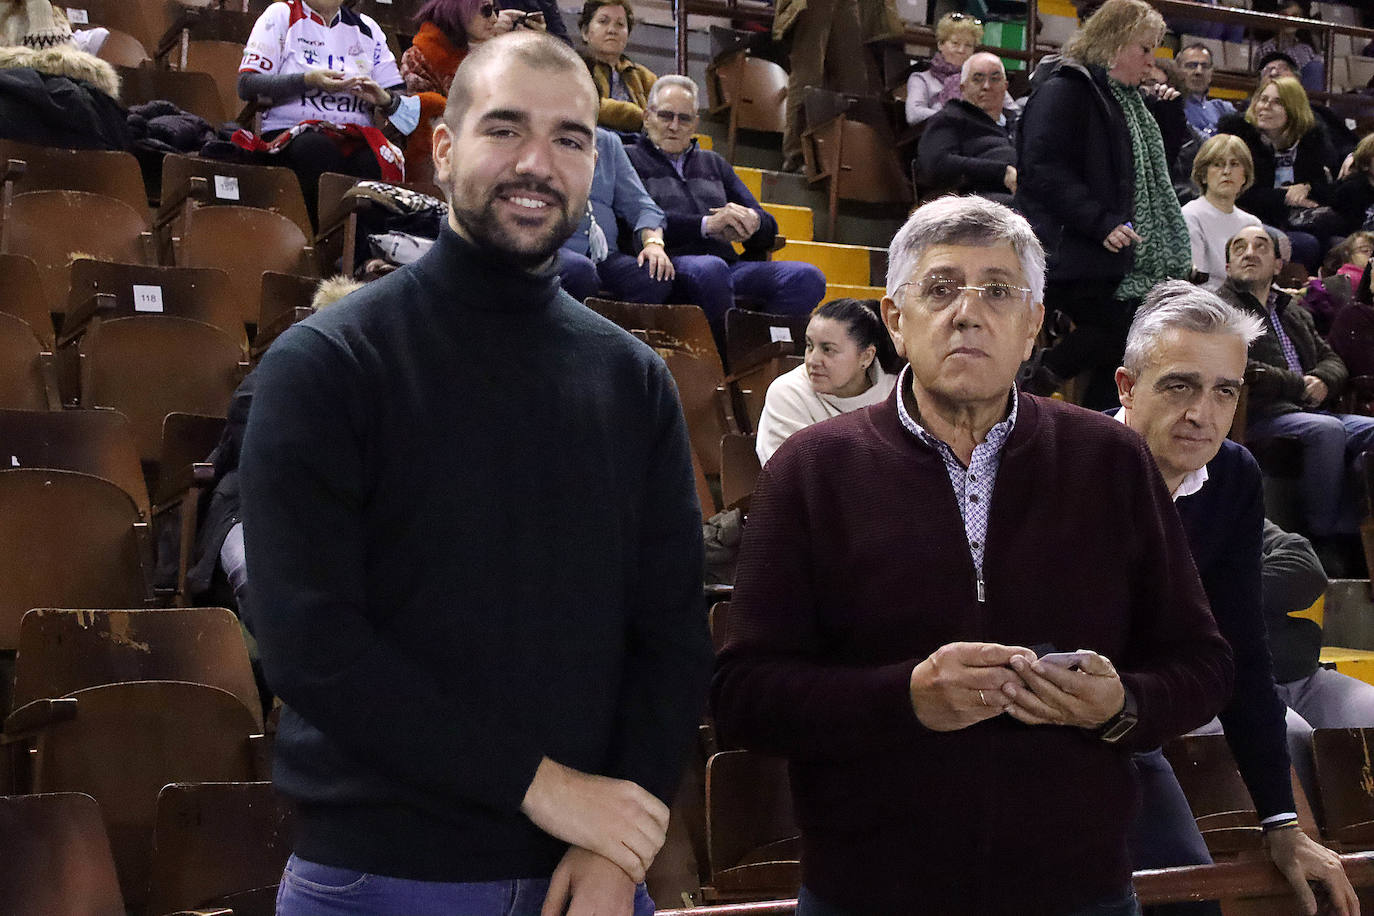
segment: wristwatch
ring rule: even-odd
[[[1129,688],[1124,688],[1123,706],[1120,711],[1097,728],[1097,736],[1105,742],[1115,744],[1127,736],[1135,727],[1138,721],[1138,709],[1136,701]]]

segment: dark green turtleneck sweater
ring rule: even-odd
[[[630,779],[666,800],[672,792],[702,704],[710,661],[700,590],[702,541],[686,431],[672,379],[653,351],[562,293],[553,272],[530,274],[446,230],[428,256],[304,322],[276,341],[261,366],[241,463],[252,616],[268,680],[287,705],[276,744],[275,782],[300,804],[296,852],[311,861],[405,878],[462,882],[549,874],[564,849],[518,812],[542,756],[581,770]]]

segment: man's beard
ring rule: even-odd
[[[543,265],[571,237],[578,225],[586,202],[571,211],[567,197],[543,183],[510,182],[496,186],[485,197],[480,206],[461,206],[460,201],[466,199],[456,186],[450,189],[451,208],[455,220],[466,232],[471,240],[480,247],[495,250],[519,266],[528,269]],[[550,206],[557,210],[559,218],[538,236],[522,235],[518,228],[502,221],[496,210],[497,199],[526,190],[554,200]]]

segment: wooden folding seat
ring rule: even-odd
[[[235,696],[212,686],[175,681],[140,681],[88,687],[61,698],[35,701],[11,714],[5,724],[5,741],[11,745],[32,745],[32,792],[84,791],[100,803],[126,903],[131,909],[142,910],[148,899],[151,845],[159,791],[171,782],[247,782],[259,779],[258,732],[254,714]]]
[[[284,167],[234,163],[180,154],[169,154],[163,160],[162,181],[158,225],[167,229],[170,236],[179,236],[184,226],[186,208],[201,205],[233,205],[268,210],[287,217],[308,236],[312,231],[299,181],[294,172]]]
[[[183,607],[187,602],[186,577],[190,565],[203,497],[210,491],[215,481],[213,464],[207,460],[220,441],[226,422],[226,417],[173,412],[165,416],[153,498],[154,527],[159,547],[159,573],[163,573],[163,565],[171,562],[162,552],[169,545],[175,543],[175,580],[171,583],[174,590],[174,603]]]
[[[752,434],[728,434],[722,437],[720,444],[721,481],[722,503],[727,508],[746,505],[753,491],[761,466],[755,449],[756,437]]]
[[[139,316],[102,321],[83,336],[79,345],[81,362],[81,402],[83,407],[112,407],[130,419],[141,459],[149,464],[159,458],[164,417],[173,412],[224,416],[232,394],[248,368],[239,343],[217,328],[190,319],[161,316]]]
[[[1262,848],[1262,831],[1253,804],[1223,735],[1185,735],[1165,745],[1165,753],[1188,800],[1203,838],[1214,858]]]
[[[259,315],[251,355],[253,363],[257,362],[275,340],[291,326],[313,314],[311,304],[320,282],[317,278],[270,272],[263,273]]]
[[[734,163],[738,132],[742,129],[781,134],[785,125],[788,72],[774,61],[753,57],[745,50],[727,56],[712,64],[707,80],[714,80],[719,100],[710,113],[714,115],[728,114],[727,160]]]
[[[119,30],[137,39],[145,49],[156,47],[164,27],[160,15],[155,19],[149,17],[148,11],[140,0],[63,0],[59,5],[64,11],[74,29],[102,27]]]
[[[801,884],[799,831],[795,823],[785,760],[734,749],[712,755],[706,770],[706,826],[710,865],[710,884],[702,889],[707,902],[754,900],[795,896]]]
[[[110,29],[109,34],[98,50],[97,57],[117,66],[136,68],[152,62],[148,51],[136,37],[119,29]]]
[[[135,502],[115,483],[72,471],[19,468],[0,472],[0,583],[0,651],[17,648],[20,618],[33,607],[140,607],[151,598],[143,568],[142,525]]]
[[[68,190],[89,192],[122,201],[137,211],[147,213],[148,197],[138,160],[128,152],[96,149],[70,150],[39,146],[0,138],[0,160],[6,163],[5,183],[9,192],[15,194],[44,190]]]
[[[52,351],[55,344],[54,325],[40,271],[32,258],[17,254],[0,254],[0,312],[19,318],[26,322],[37,336],[46,350]]]
[[[95,799],[83,793],[66,792],[32,795],[0,796],[0,836],[3,840],[3,852],[0,856],[0,911],[10,916],[125,916],[126,911],[100,809]]]
[[[729,392],[724,385],[724,373],[719,353],[704,312],[696,305],[655,305],[588,298],[585,305],[626,330],[637,333],[663,357],[677,384],[694,451],[704,473],[709,476],[720,475],[719,443],[722,436],[739,430]]]
[[[101,478],[115,484],[133,500],[141,520],[148,520],[150,506],[147,488],[129,422],[122,414],[112,410],[83,410],[37,411],[0,409],[0,461],[7,469],[16,467],[73,471]]]
[[[183,44],[181,54],[182,65],[178,69],[189,72],[202,72],[208,74],[214,82],[224,110],[229,118],[235,118],[246,104],[237,94],[238,70],[243,58],[245,44],[241,42],[211,39],[189,39]]]
[[[0,407],[25,410],[58,410],[61,406],[58,390],[56,366],[51,352],[46,351],[38,335],[28,323],[21,319],[5,313],[0,313]]]
[[[213,125],[219,126],[229,120],[213,78],[207,73],[165,70],[148,67],[133,68],[116,67],[121,79],[121,101],[130,107],[156,100],[168,100],[185,111],[198,115]]]
[[[1374,744],[1374,728],[1321,728],[1313,731],[1313,751],[1318,785],[1324,817],[1325,835],[1333,847],[1346,851],[1374,849],[1374,777],[1371,773],[1371,748]]]
[[[158,794],[152,854],[148,913],[167,913],[177,909],[231,906],[236,916],[251,916],[253,902],[260,906],[262,914],[274,913],[276,890],[291,850],[293,807],[273,791],[270,782],[204,783],[169,783]]]
[[[808,94],[806,110],[809,127],[803,132],[802,141],[808,181],[813,184],[824,183],[828,194],[829,238],[835,239],[839,200],[908,205],[914,201],[913,187],[897,155],[896,140],[878,101],[871,98],[854,98],[812,88]]]
[[[225,271],[209,268],[144,266],[78,258],[71,266],[71,283],[61,333],[61,343],[65,346],[76,342],[92,322],[137,316],[162,316],[192,319],[218,328],[239,343],[241,350],[247,351],[246,331],[235,289]]]
[[[266,271],[312,276],[318,273],[306,236],[294,222],[278,213],[248,207],[230,205],[195,208],[187,212],[179,241],[174,242],[175,263],[181,266],[218,268],[228,273],[234,286],[244,323],[256,322],[261,298],[262,275]]]
[[[89,687],[139,681],[182,681],[216,687],[237,697],[253,715],[258,731],[262,729],[261,703],[239,620],[223,607],[76,610],[43,608],[32,609],[22,618],[15,669],[13,703],[15,710],[38,700],[59,698]]]
[[[768,387],[774,379],[801,364],[804,358],[805,334],[810,316],[784,316],[731,308],[726,315],[726,359],[730,375],[728,379],[737,407],[737,414],[750,431],[756,431],[763,408]]]
[[[340,273],[347,276],[353,276],[357,267],[356,256],[359,219],[358,210],[364,204],[357,199],[344,196],[348,191],[362,180],[354,176],[330,172],[321,175],[318,188],[318,228],[314,244],[321,266],[325,273]],[[426,181],[409,181],[399,186],[442,200],[446,199],[443,190],[433,183]]]
[[[708,628],[714,649],[718,654],[723,648],[727,639],[730,601],[726,600],[713,603],[708,611]]]

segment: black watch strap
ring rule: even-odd
[[[1116,743],[1122,740],[1134,729],[1138,721],[1138,709],[1136,701],[1129,688],[1124,688],[1123,706],[1115,715],[1097,728],[1097,734],[1100,739],[1108,743]]]

